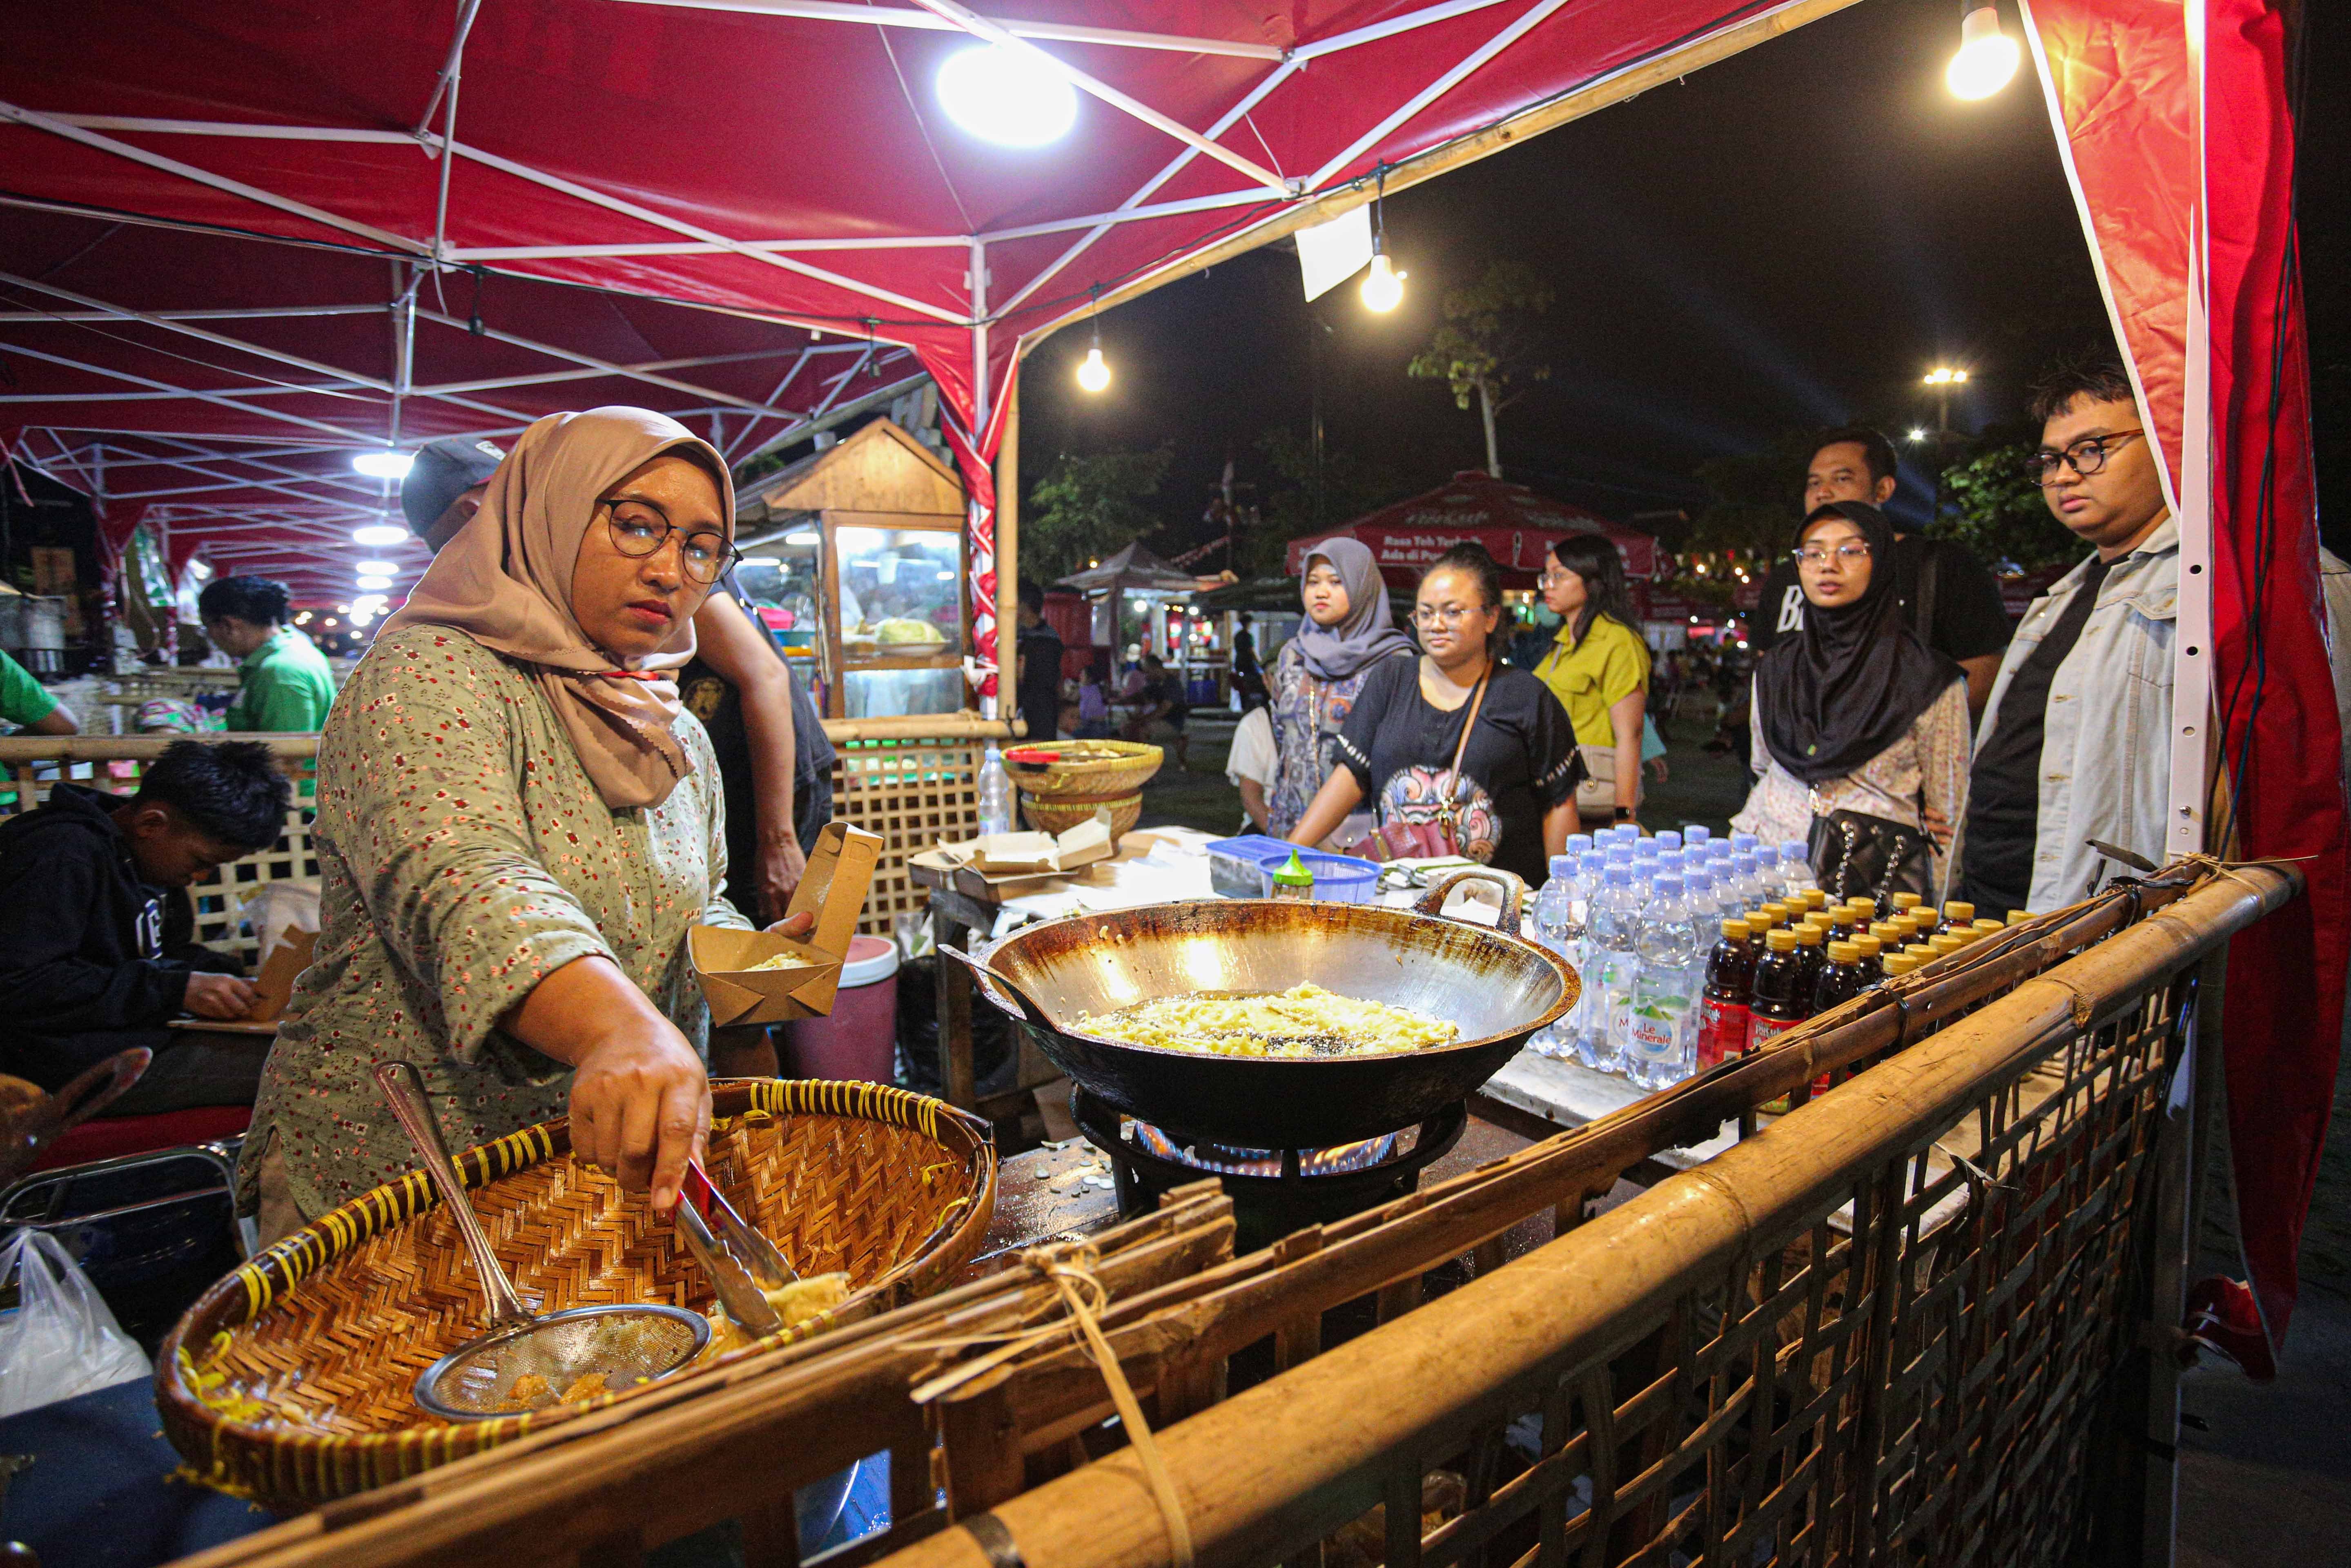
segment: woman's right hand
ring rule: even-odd
[[[665,1214],[676,1202],[689,1160],[702,1158],[712,1115],[707,1072],[694,1048],[666,1018],[629,1018],[611,1036],[594,1044],[578,1061],[569,1100],[573,1155],[615,1176],[626,1191],[649,1191],[653,1210]]]

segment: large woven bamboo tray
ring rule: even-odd
[[[413,1403],[417,1374],[482,1328],[485,1298],[450,1218],[421,1172],[365,1194],[272,1247],[212,1287],[173,1330],[158,1354],[157,1401],[166,1434],[199,1479],[287,1513],[389,1482],[638,1396],[630,1390],[498,1419],[442,1424]],[[986,1124],[935,1100],[863,1082],[763,1081],[716,1084],[706,1164],[716,1184],[804,1275],[845,1270],[854,1292],[841,1307],[768,1339],[722,1352],[704,1364],[722,1363],[931,1292],[975,1255],[993,1214],[997,1163]],[[524,1297],[543,1312],[590,1303],[652,1301],[714,1311],[714,1291],[663,1218],[569,1155],[568,1124],[560,1119],[465,1152],[456,1162],[493,1244]]]

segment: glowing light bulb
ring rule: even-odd
[[[409,530],[404,528],[390,525],[371,525],[354,529],[351,536],[354,543],[363,546],[379,548],[398,545],[412,538]]]
[[[358,562],[355,570],[360,576],[391,576],[399,570],[397,563],[387,560],[370,559]]]
[[[366,476],[398,480],[405,476],[413,460],[412,455],[392,451],[360,453],[351,458],[351,466],[355,471]]]
[[[388,591],[392,585],[392,579],[382,576],[364,575],[356,579],[356,586],[363,591]]]
[[[949,57],[937,73],[936,88],[942,107],[958,126],[978,138],[1007,146],[1033,149],[1057,141],[1071,129],[1078,109],[1076,91],[1070,82],[1027,52],[996,44],[966,49]]]
[[[1998,11],[1993,5],[1986,5],[1969,11],[1963,18],[1961,45],[1947,68],[1947,85],[1957,97],[1970,100],[1987,98],[2005,86],[2017,71],[2022,53],[2017,41],[2000,31]]]
[[[1081,388],[1090,392],[1100,393],[1110,385],[1112,375],[1100,347],[1097,345],[1089,349],[1076,373],[1076,379]]]
[[[1914,427],[1908,434],[1908,440],[1914,444],[1922,443],[1927,439],[1928,434],[1923,427]]]
[[[1403,280],[1407,275],[1395,270],[1384,251],[1374,255],[1361,287],[1360,295],[1364,307],[1375,312],[1384,313],[1394,309],[1400,302],[1403,296]]]

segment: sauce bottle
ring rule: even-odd
[[[1938,928],[1941,932],[1970,927],[1975,918],[1975,905],[1964,901],[1952,901],[1943,906],[1944,919]]]
[[[1943,956],[1959,951],[1966,944],[1965,939],[1955,935],[1938,934],[1928,938],[1927,946],[1936,956]]]
[[[2008,913],[2006,924],[2011,926],[2034,918],[2033,913],[2024,910],[2012,910]]]
[[[1890,902],[1896,914],[1905,913],[1919,906],[1925,902],[1919,894],[1905,892],[1892,894]]]
[[[1770,901],[1761,906],[1761,912],[1770,927],[1775,928],[1785,925],[1789,923],[1792,912],[1785,903],[1778,901]]]
[[[1980,934],[1979,939],[1998,934],[2006,928],[2006,924],[2000,920],[1980,917],[1973,921],[1972,928]]]
[[[1799,959],[1796,932],[1776,927],[1766,934],[1766,950],[1755,966],[1746,1051],[1753,1051],[1803,1022],[1809,1016],[1809,984]]]
[[[1918,967],[1918,960],[1907,954],[1897,953],[1886,956],[1883,961],[1886,980],[1891,981],[1916,971]]]
[[[1860,963],[1860,949],[1854,942],[1839,940],[1827,943],[1824,962],[1814,985],[1813,1012],[1823,1013],[1868,989],[1868,978]]]
[[[1798,956],[1805,989],[1802,994],[1806,1007],[1806,1017],[1820,1009],[1813,1004],[1812,994],[1826,964],[1824,949],[1826,929],[1809,918],[1795,926],[1793,932],[1798,943]]]
[[[1727,919],[1720,923],[1721,937],[1709,955],[1700,1011],[1696,1065],[1700,1072],[1747,1049],[1758,950],[1753,930],[1745,920]]]
[[[1827,894],[1823,890],[1815,886],[1797,890],[1795,895],[1810,912],[1818,913],[1823,910],[1827,904]]]
[[[1885,977],[1882,962],[1884,945],[1881,938],[1873,934],[1865,934],[1855,936],[1852,940],[1858,950],[1861,965],[1871,988],[1882,982]]]
[[[1302,864],[1297,850],[1293,848],[1285,862],[1270,873],[1269,895],[1277,900],[1312,900],[1313,878],[1311,871]]]

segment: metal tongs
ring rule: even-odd
[[[678,1231],[689,1250],[712,1281],[723,1308],[738,1327],[757,1339],[782,1332],[781,1318],[764,1292],[796,1281],[800,1278],[768,1239],[749,1226],[716,1188],[700,1162],[690,1160],[674,1214]]]

